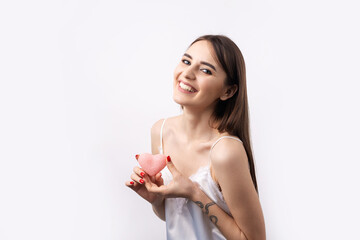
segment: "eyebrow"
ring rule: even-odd
[[[203,61],[202,61],[199,63],[206,65],[210,67],[216,71],[216,68],[211,64],[207,62]],[[185,56],[191,59],[192,59],[191,55],[190,55],[186,53],[184,53],[184,57]]]

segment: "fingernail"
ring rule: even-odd
[[[160,173],[159,173],[161,177],[162,175],[161,171]]]
[[[132,181],[129,183],[132,185],[135,183]]]
[[[143,181],[145,180],[141,179],[138,181],[142,184],[145,182]]]
[[[139,155],[140,154],[137,154],[136,153],[135,157],[138,161]]]
[[[143,176],[146,174],[143,172],[141,172],[140,175]]]
[[[171,160],[170,156],[167,156],[167,161],[170,162],[171,162]]]

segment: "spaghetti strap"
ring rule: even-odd
[[[160,154],[163,154],[163,140],[162,142],[163,130],[164,124],[166,120],[166,118],[165,118],[162,124],[160,134],[160,145],[159,150]]]
[[[214,142],[210,150],[210,154],[211,152],[211,151],[213,148],[221,139],[226,138],[231,138],[241,142],[242,144],[242,141],[237,137],[227,136],[223,136],[221,137]]]

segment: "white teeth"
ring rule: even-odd
[[[184,84],[185,83],[180,82],[179,85],[181,88],[187,91],[192,92],[196,92],[192,89],[194,88],[191,88],[191,87]]]

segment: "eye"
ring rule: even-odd
[[[206,69],[201,69],[203,72],[207,74],[212,75],[212,72],[210,70]]]
[[[182,62],[187,65],[190,65],[190,62],[188,60],[184,59],[183,58]]]

